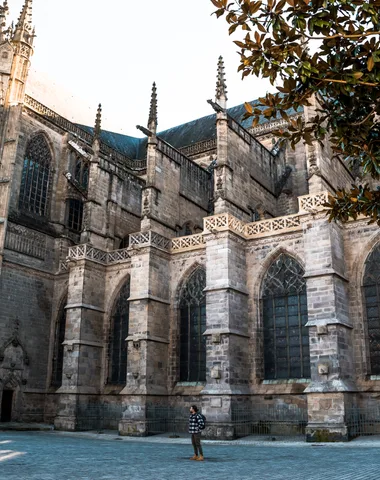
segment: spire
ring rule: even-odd
[[[5,0],[2,6],[0,6],[0,42],[2,42],[5,40],[6,30],[6,17],[9,11],[7,0]]]
[[[225,70],[223,58],[221,55],[218,60],[217,74],[217,78],[216,93],[215,101],[224,109],[226,108],[227,98],[227,88],[225,78]]]
[[[158,119],[157,114],[157,90],[155,82],[154,81],[152,88],[151,101],[150,106],[150,110],[148,122],[148,130],[149,130],[154,134],[156,134],[157,130]]]
[[[15,41],[23,41],[31,45],[32,45],[34,36],[34,31],[32,23],[32,6],[33,0],[25,0],[20,16],[16,25],[14,34],[13,39]]]
[[[95,122],[94,133],[94,139],[99,139],[101,131],[102,107],[100,103],[98,106],[98,108]]]

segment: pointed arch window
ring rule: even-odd
[[[121,289],[114,306],[111,318],[111,329],[109,347],[109,377],[108,382],[112,384],[124,385],[126,383],[127,365],[127,344],[125,340],[128,336],[129,328],[129,301],[128,301],[130,294],[130,276]]]
[[[287,255],[281,254],[276,261],[272,263],[263,282],[262,301],[264,336],[264,373],[265,379],[310,378],[310,371],[309,340],[308,329],[306,325],[308,317],[306,283],[303,277],[304,272],[299,263]]]
[[[68,199],[67,212],[67,224],[68,228],[74,232],[78,233],[82,231],[83,215],[83,201],[76,199]]]
[[[75,179],[82,188],[86,191],[88,190],[89,174],[89,165],[88,161],[87,161],[81,157],[77,156],[79,157],[75,157],[74,176]]]
[[[206,286],[206,271],[202,268],[198,268],[189,278],[181,293],[180,302],[180,381],[191,382],[200,382],[206,380],[206,340],[203,334],[206,329],[206,302],[205,295],[203,291]]]
[[[67,297],[61,304],[58,315],[55,332],[55,339],[53,356],[52,377],[51,385],[58,387],[62,385],[63,366],[64,354],[64,347],[63,343],[65,339],[66,319],[66,311],[65,307],[67,303]]]
[[[380,375],[380,245],[378,245],[369,256],[366,262],[363,284],[366,311],[367,325],[369,344],[370,370],[372,375]]]
[[[50,170],[52,161],[50,149],[45,137],[43,134],[39,134],[30,140],[27,146],[25,154],[20,188],[19,205],[20,210],[28,211],[43,217],[47,216],[50,175]]]

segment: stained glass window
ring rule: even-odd
[[[29,141],[25,154],[21,181],[19,203],[19,208],[36,214],[40,216],[47,216],[49,183],[50,179],[51,153],[47,142],[43,134],[39,134]]]
[[[206,302],[205,295],[203,291],[206,286],[206,271],[202,268],[198,268],[189,278],[181,293],[180,302],[180,381],[191,382],[206,381],[206,342],[203,334],[206,329]]]
[[[264,335],[264,369],[265,379],[279,379],[306,378],[310,377],[309,334],[306,325],[308,317],[307,304],[306,283],[303,277],[304,272],[301,266],[291,257],[281,254],[275,262],[270,266],[263,283],[262,300]]]
[[[129,326],[129,304],[128,300],[130,295],[130,279],[128,279],[122,288],[116,300],[111,319],[111,326],[109,356],[109,383],[123,385],[126,383],[127,363],[127,344],[125,340],[128,336]]]
[[[58,318],[56,323],[55,340],[53,357],[52,380],[52,385],[57,387],[61,386],[62,382],[63,365],[64,355],[64,348],[63,343],[65,339],[66,317],[66,311],[65,307],[67,303],[67,298],[62,303],[59,311]]]
[[[365,272],[363,284],[366,312],[367,325],[368,331],[371,374],[376,375],[380,375],[380,245],[378,245],[369,256],[366,262]]]

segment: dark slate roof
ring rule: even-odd
[[[100,140],[112,148],[122,153],[128,157],[132,159],[139,158],[136,156],[139,150],[139,146],[142,139],[129,136],[117,133],[101,130]],[[77,125],[81,128],[92,134],[94,133],[94,128],[92,127],[81,125]]]
[[[216,137],[216,115],[212,114],[163,131],[158,133],[158,136],[174,147],[178,149],[207,140],[212,139]],[[132,159],[143,159],[146,155],[147,138],[138,138],[112,132],[101,130],[101,141]],[[252,123],[252,119],[241,120],[246,111],[244,105],[242,104],[228,109],[228,114],[241,124],[244,128],[249,129]],[[94,129],[90,127],[82,125],[77,125],[92,134]],[[286,112],[290,115],[296,113],[295,109],[291,109]],[[252,106],[257,106],[257,100],[250,102]],[[268,120],[262,119],[259,123],[264,123]]]
[[[166,130],[157,134],[158,136],[177,149],[207,140],[211,139],[216,137],[216,117],[215,114],[206,116]]]

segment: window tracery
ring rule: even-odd
[[[380,375],[380,245],[378,245],[369,256],[366,262],[363,284],[365,303],[367,326],[369,345],[369,354],[370,358],[371,374],[376,375]]]
[[[128,279],[122,288],[116,300],[111,319],[111,330],[109,346],[109,383],[123,385],[126,383],[127,366],[127,347],[126,338],[128,337],[129,325],[129,301],[128,301],[130,294],[130,279],[128,276]]]
[[[264,280],[262,292],[262,300],[264,335],[264,370],[266,379],[277,379],[306,378],[310,377],[309,334],[306,325],[308,316],[307,305],[306,283],[303,277],[304,272],[301,266],[292,257],[282,254],[271,265]]]
[[[47,216],[51,161],[52,161],[50,149],[46,140],[43,134],[39,134],[30,140],[27,146],[25,154],[20,188],[19,205],[20,210],[28,211],[43,217]]]
[[[190,277],[182,290],[180,300],[180,381],[191,382],[198,382],[206,380],[206,341],[203,335],[206,329],[206,300],[204,290],[206,286],[206,271],[202,268],[198,268]]]

